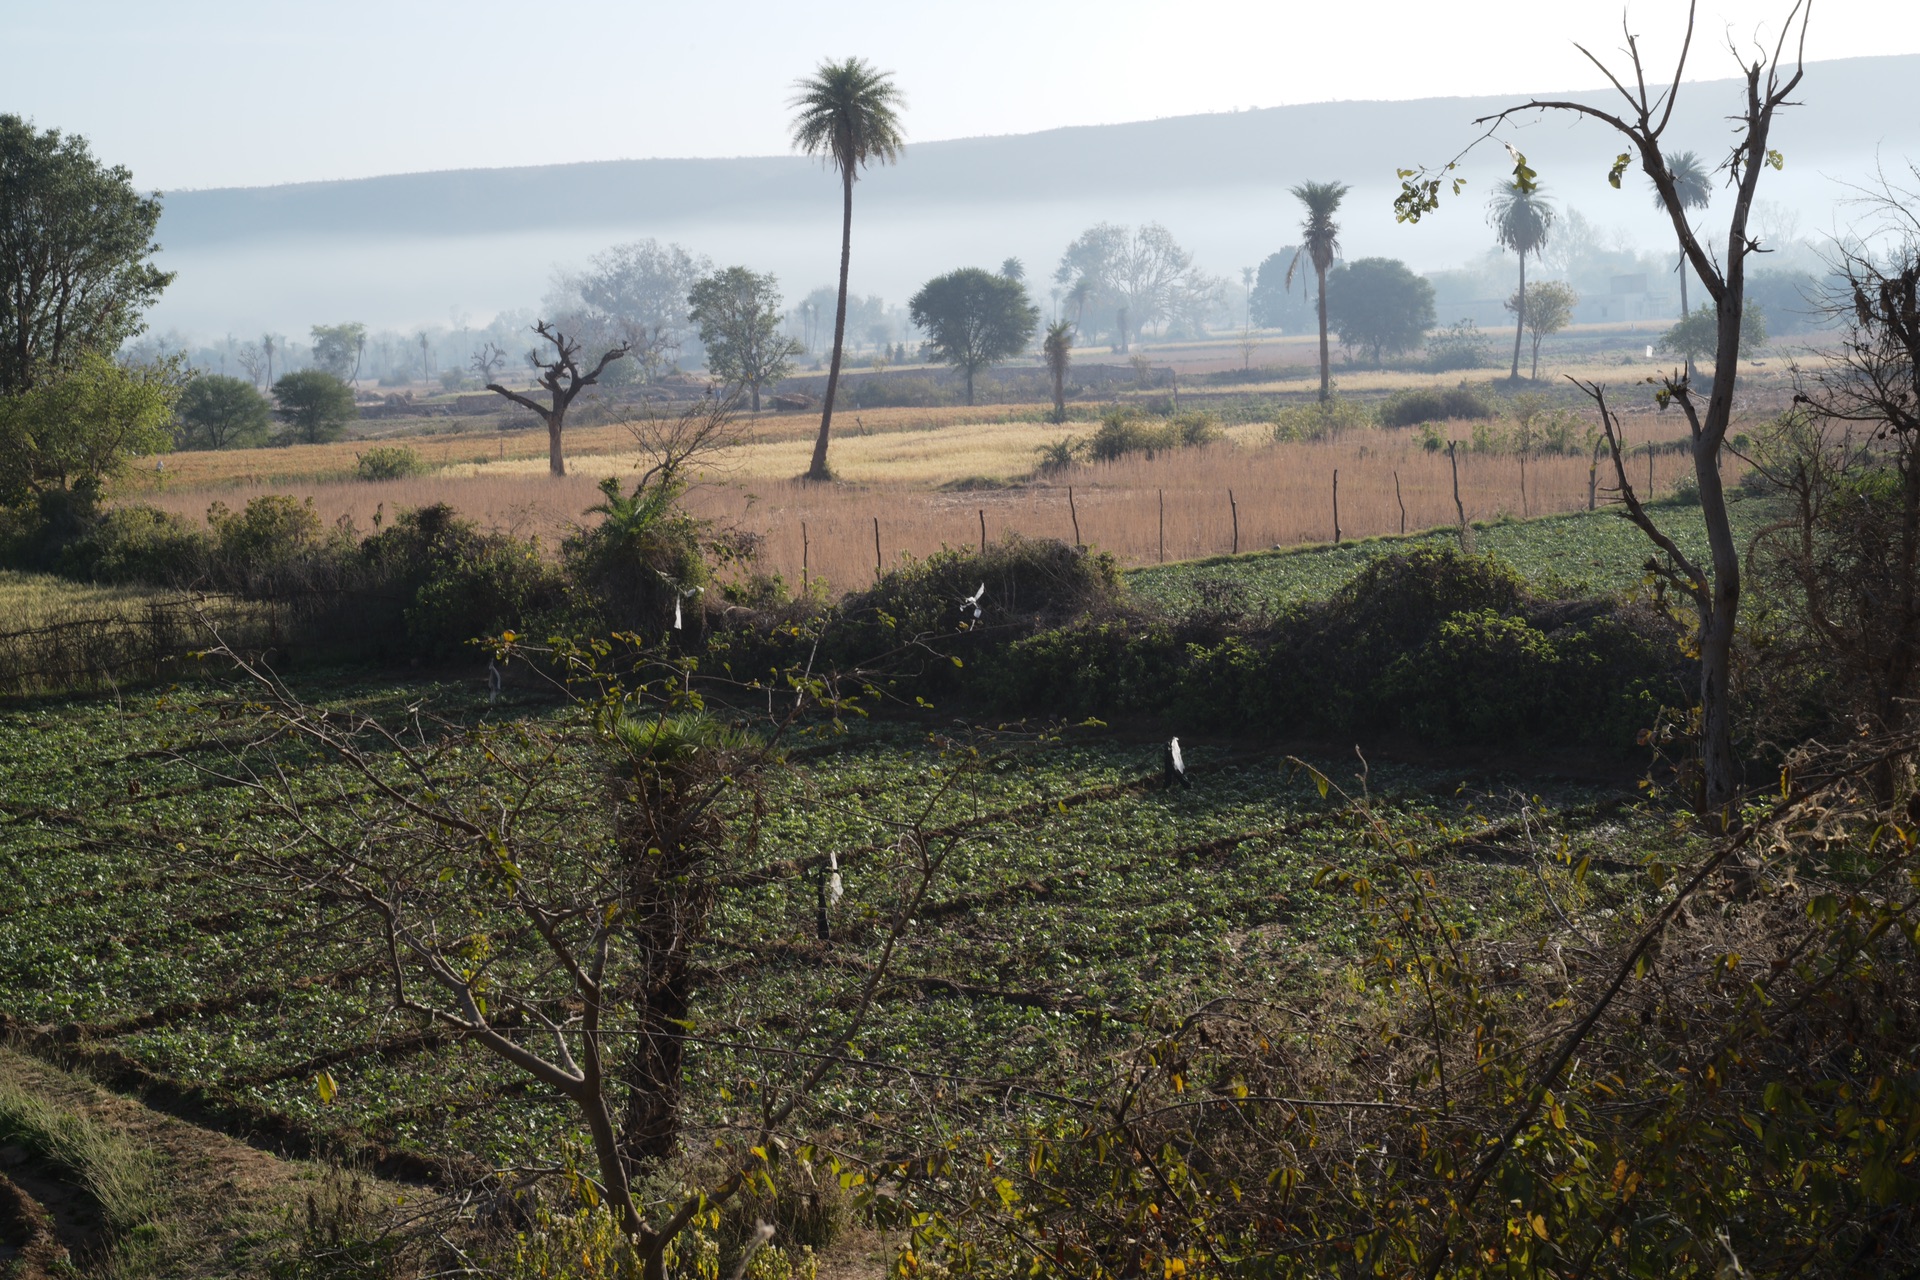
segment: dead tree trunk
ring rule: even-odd
[[[1618,115],[1585,102],[1536,99],[1478,121],[1492,131],[1524,111],[1569,112],[1607,124],[1632,147],[1615,161],[1610,177],[1614,184],[1635,156],[1661,196],[1683,255],[1716,305],[1717,329],[1713,383],[1703,408],[1697,403],[1684,372],[1670,377],[1660,395],[1681,405],[1691,428],[1692,454],[1710,553],[1705,567],[1687,561],[1631,498],[1617,439],[1612,450],[1616,473],[1635,521],[1668,556],[1669,577],[1693,599],[1699,619],[1701,721],[1700,725],[1701,811],[1728,818],[1740,784],[1729,697],[1733,643],[1741,596],[1741,568],[1718,464],[1730,421],[1740,352],[1746,261],[1762,248],[1747,227],[1761,169],[1785,164],[1768,143],[1775,114],[1802,80],[1807,11],[1805,0],[1794,0],[1770,59],[1756,59],[1744,67],[1745,93],[1735,144],[1725,164],[1736,193],[1725,245],[1717,252],[1694,234],[1662,149],[1690,48],[1694,22],[1693,7],[1672,82],[1650,90],[1636,36],[1627,34],[1630,71],[1618,77],[1590,53],[1586,54],[1628,104]],[[1588,384],[1611,435],[1615,428],[1598,385]],[[1785,67],[1783,51],[1798,29],[1793,68]]]
[[[552,346],[551,356],[543,361],[538,347],[528,353],[529,362],[540,370],[539,385],[547,391],[550,403],[545,405],[497,383],[489,383],[486,388],[538,414],[548,430],[550,473],[556,477],[565,476],[563,433],[567,411],[581,391],[594,384],[610,364],[628,354],[629,346],[623,344],[605,352],[591,371],[583,371],[579,361],[580,344],[543,320],[534,325],[534,332]]]

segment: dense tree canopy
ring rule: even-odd
[[[178,387],[171,365],[126,369],[96,351],[79,354],[72,367],[12,396],[0,396],[0,504],[16,505],[57,489],[97,492],[102,482],[124,468],[130,456],[168,451],[172,444],[170,429]]]
[[[929,333],[929,344],[939,359],[961,370],[965,375],[967,403],[972,405],[977,371],[1024,351],[1041,317],[1018,280],[974,268],[963,268],[929,280],[910,300],[909,313],[914,324]]]
[[[313,358],[316,366],[342,382],[357,378],[367,333],[366,325],[355,321],[334,325],[316,325],[311,328]]]
[[[1257,326],[1293,332],[1310,330],[1315,323],[1314,305],[1307,290],[1291,291],[1287,286],[1288,269],[1298,253],[1298,246],[1288,246],[1264,259],[1259,267],[1249,300],[1252,323]]]
[[[731,385],[749,390],[752,410],[758,411],[761,388],[788,375],[800,345],[781,334],[781,296],[774,276],[735,266],[705,277],[696,284],[689,294],[689,312],[699,328],[711,372]]]
[[[288,425],[287,437],[293,443],[319,443],[337,439],[358,415],[351,389],[336,377],[320,369],[306,369],[287,374],[274,383],[273,390],[279,415]]]
[[[648,239],[617,245],[591,258],[585,271],[560,275],[546,301],[546,310],[562,328],[590,349],[626,345],[633,363],[619,362],[609,367],[610,381],[630,369],[636,378],[648,382],[674,364],[692,330],[688,298],[696,282],[713,270],[710,259],[690,253],[679,245]]]
[[[159,196],[139,196],[125,167],[101,165],[82,137],[35,129],[18,115],[0,115],[0,397],[23,391],[51,371],[74,365],[83,351],[111,352],[144,328],[140,316],[174,277],[148,262],[161,210]]]
[[[1431,284],[1397,259],[1363,258],[1334,270],[1327,278],[1327,309],[1329,325],[1346,347],[1368,350],[1375,365],[1379,364],[1385,355],[1401,353],[1416,348],[1435,323],[1434,294]]]
[[[176,446],[185,449],[222,449],[255,446],[266,443],[271,427],[271,406],[247,380],[216,374],[201,374],[186,385],[178,402],[179,427],[176,432]]]

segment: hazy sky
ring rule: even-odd
[[[100,156],[131,167],[140,186],[165,189],[258,184],[436,169],[663,156],[715,156],[785,152],[789,85],[825,56],[862,55],[895,72],[908,95],[909,139],[929,140],[1343,98],[1399,98],[1583,87],[1599,82],[1570,41],[1611,52],[1622,44],[1618,8],[1553,0],[1363,0],[1315,5],[1253,0],[1114,0],[1100,5],[1043,0],[843,0],[836,4],[778,2],[525,4],[524,0],[346,0],[301,4],[186,0],[0,0],[0,109],[89,136]],[[1808,41],[1808,58],[1920,52],[1920,5],[1911,0],[1819,0]],[[1773,36],[1788,5],[1780,0],[1704,0],[1697,32],[1693,76],[1717,79],[1734,66],[1726,44]],[[1686,8],[1679,0],[1639,0],[1629,17],[1657,59],[1672,56]]]

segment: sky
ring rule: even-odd
[[[1258,0],[1117,0],[1099,5],[1051,0],[844,0],[832,6],[779,2],[530,4],[497,0],[338,0],[320,5],[211,0],[0,0],[1,109],[89,137],[100,157],[129,166],[141,188],[171,190],[369,176],[388,173],[628,158],[783,154],[791,83],[826,57],[862,56],[893,72],[906,93],[909,142],[1319,101],[1575,89],[1601,83],[1572,42],[1609,55],[1623,45],[1619,10],[1606,6],[1520,0],[1359,0],[1318,6]],[[1920,5],[1910,0],[1818,0],[1806,43],[1809,59],[1920,52]],[[1699,6],[1693,74],[1714,79],[1733,70],[1729,46],[1773,39],[1791,0],[1707,0]],[[1641,0],[1625,14],[1656,65],[1672,58],[1686,14],[1679,0]]]

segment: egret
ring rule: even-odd
[[[1163,757],[1165,789],[1171,790],[1176,787],[1190,788],[1190,781],[1187,774],[1182,751],[1178,737],[1171,737],[1165,747]]]
[[[495,704],[503,688],[503,674],[499,667],[494,659],[490,659],[488,665],[489,705]]]
[[[960,603],[960,625],[962,630],[969,630],[978,625],[983,616],[982,602],[987,586],[982,582],[973,595],[962,599]]]

